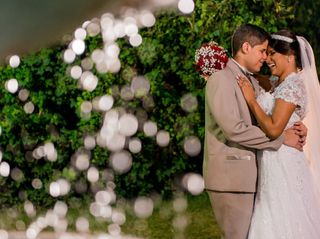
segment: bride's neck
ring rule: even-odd
[[[289,68],[279,76],[279,80],[278,82],[279,84],[285,80],[291,73],[296,73],[298,72],[298,68],[296,67],[291,67]]]

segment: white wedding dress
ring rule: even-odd
[[[311,174],[308,160],[302,152],[288,146],[282,145],[278,151],[264,150],[259,152],[258,156],[259,172],[258,188],[252,220],[248,239],[320,239],[320,201],[319,186],[320,182],[316,183]],[[294,103],[299,106],[292,115],[286,127],[287,128],[291,126],[297,121],[301,120],[306,115],[306,103],[307,105],[306,92],[300,74],[292,73],[271,93],[262,90],[256,99],[267,114],[272,114],[273,109],[276,98],[280,98],[288,102]]]

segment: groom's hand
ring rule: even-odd
[[[304,142],[301,142],[300,137],[296,132],[296,129],[295,131],[292,127],[284,131],[284,137],[285,135],[284,144],[290,147],[292,147],[298,149],[299,151],[303,151],[303,147],[305,143],[305,139]]]
[[[292,127],[292,129],[294,129],[296,134],[300,136],[300,144],[301,142],[304,146],[306,143],[306,139],[308,132],[308,130],[306,126],[300,121],[298,122],[296,122]]]
[[[305,136],[306,138],[308,130],[306,126],[300,121],[298,122],[296,122],[292,127],[295,131],[296,129],[296,133],[301,136]]]

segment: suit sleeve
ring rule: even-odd
[[[259,127],[249,124],[251,125],[246,124],[240,114],[240,106],[236,96],[235,87],[238,85],[231,79],[227,79],[223,74],[214,74],[208,81],[206,87],[206,95],[211,113],[217,123],[221,128],[225,136],[228,140],[249,148],[260,149],[268,149],[277,150],[282,144],[284,140],[284,136],[283,134],[275,140],[271,141]]]

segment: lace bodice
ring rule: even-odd
[[[306,90],[302,79],[299,73],[291,73],[286,79],[275,88],[273,92],[265,92],[262,88],[257,97],[257,101],[262,108],[268,115],[272,114],[275,104],[275,99],[282,99],[287,102],[293,103],[297,106],[288,123],[286,128],[290,127],[295,122],[301,120],[305,117],[306,113],[307,100],[306,95]]]

